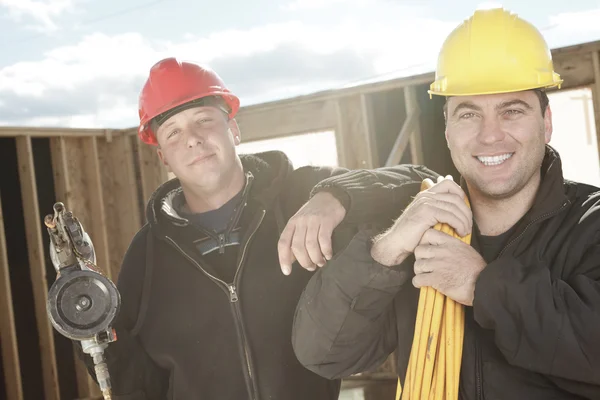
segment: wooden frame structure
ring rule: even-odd
[[[143,223],[145,202],[157,186],[167,179],[167,174],[150,147],[139,144],[135,130],[24,128],[0,127],[0,140],[13,140],[17,156],[17,169],[27,248],[27,262],[30,276],[38,341],[38,346],[44,398],[51,400],[61,398],[59,371],[61,357],[55,347],[56,336],[48,321],[45,308],[47,289],[55,276],[48,273],[47,234],[42,228],[42,213],[51,213],[52,203],[40,204],[40,181],[33,141],[42,139],[51,156],[53,198],[64,202],[80,219],[93,238],[98,258],[106,268],[107,275],[115,280],[123,256],[133,236]],[[434,78],[433,73],[362,85],[242,108],[237,117],[245,142],[326,130],[335,131],[340,165],[350,168],[369,168],[392,165],[402,162],[423,163],[438,171],[452,173],[452,166],[442,137],[443,123],[440,100],[430,100],[425,90]],[[26,396],[23,381],[24,376],[19,344],[20,338],[14,310],[16,292],[21,289],[11,282],[11,269],[22,266],[12,265],[7,238],[14,228],[5,224],[10,210],[2,209],[2,203],[11,194],[0,192],[0,336],[5,392],[8,400],[23,400]],[[563,89],[592,87],[597,135],[600,134],[600,41],[552,50],[555,67],[564,79]],[[78,398],[94,398],[100,394],[80,363],[76,363],[76,388]],[[388,363],[386,376],[393,380],[393,363]]]

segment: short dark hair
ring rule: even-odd
[[[538,97],[541,109],[541,112],[543,117],[545,116],[545,112],[549,104],[549,99],[547,94],[545,90],[541,89],[533,89],[533,90],[536,94]],[[445,102],[443,108],[444,115],[446,120],[447,120],[447,103],[450,96],[449,96],[445,98]]]
[[[545,112],[549,104],[549,99],[547,94],[545,90],[541,89],[536,89],[534,90],[538,97],[540,104],[542,115],[543,116],[545,116]]]

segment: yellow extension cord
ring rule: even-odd
[[[396,400],[457,400],[460,375],[464,329],[464,310],[463,306],[430,287],[422,287],[420,292],[412,347],[404,385],[404,392],[399,378],[396,396]],[[471,233],[464,237],[459,237],[449,225],[438,223],[434,228],[470,244]],[[426,190],[434,184],[431,180],[427,179],[422,183],[421,191]],[[470,206],[467,199],[466,204]]]

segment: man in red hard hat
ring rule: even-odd
[[[115,399],[247,399],[258,400],[275,399],[298,400],[337,399],[341,382],[325,379],[302,367],[295,357],[291,343],[292,319],[297,302],[313,271],[333,256],[332,244],[344,244],[344,231],[352,232],[358,223],[390,218],[410,200],[403,187],[437,175],[421,167],[401,166],[379,171],[349,171],[341,168],[305,167],[294,170],[286,155],[277,151],[238,156],[235,148],[241,141],[240,130],[234,118],[239,108],[239,99],[229,91],[215,72],[195,64],[168,58],[153,66],[141,94],[139,107],[141,140],[157,147],[158,156],[176,177],[159,187],[148,201],[147,223],[134,238],[124,259],[118,283],[123,303],[116,328],[118,339],[106,351]],[[296,259],[303,268],[290,269]]]

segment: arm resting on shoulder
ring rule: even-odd
[[[402,267],[392,268],[378,264],[371,258],[369,246],[371,235],[362,230],[353,239],[347,247],[313,275],[300,299],[295,316],[292,341],[297,358],[307,368],[320,375],[330,379],[335,379],[371,369],[382,363],[397,345],[396,311],[393,304],[394,299],[405,283],[410,284],[411,273]]]

